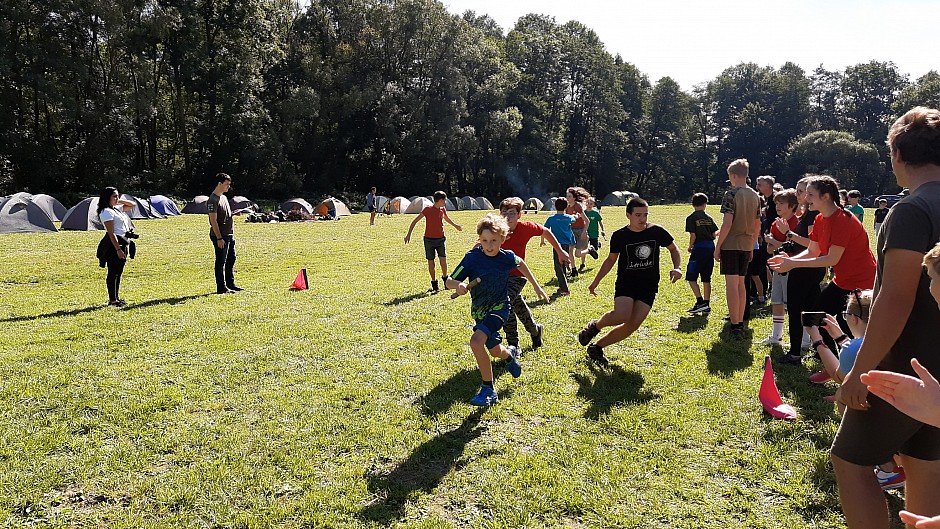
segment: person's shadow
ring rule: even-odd
[[[404,295],[381,303],[385,306],[393,306],[410,302],[415,300],[433,295],[433,293],[428,291]]]
[[[452,470],[459,470],[466,446],[483,433],[484,428],[478,425],[485,408],[480,408],[472,412],[458,427],[438,435],[417,447],[408,458],[386,473],[371,467],[366,473],[368,488],[374,498],[359,513],[360,518],[387,526],[394,520],[402,517],[406,504],[416,491],[431,493]]]
[[[684,333],[695,333],[707,327],[708,321],[708,317],[703,315],[697,315],[693,316],[680,316],[677,328],[678,331]]]
[[[712,374],[730,376],[735,372],[750,367],[755,361],[751,350],[753,334],[752,330],[746,329],[744,337],[738,338],[732,337],[727,331],[723,331],[718,341],[713,342],[712,346],[706,353],[708,372]]]
[[[479,370],[475,367],[465,369],[454,374],[446,380],[441,382],[425,395],[417,399],[423,414],[430,417],[440,415],[448,411],[456,402],[470,399],[480,387],[480,377]],[[493,366],[494,382],[506,371],[504,361],[492,360]],[[502,390],[500,396],[504,396]]]
[[[73,316],[96,311],[110,307],[106,304],[102,304],[76,309],[66,310],[62,310],[41,314],[29,316],[16,316],[3,319],[0,319],[0,323],[4,323]],[[134,302],[130,302],[127,306],[118,310],[128,310],[142,308],[160,304],[168,304],[172,305],[184,302],[196,298],[209,296],[211,294],[202,294],[149,300],[138,303]]]
[[[596,421],[600,416],[608,414],[613,407],[621,405],[640,404],[659,398],[660,396],[643,390],[644,380],[643,376],[635,371],[626,371],[615,363],[605,367],[599,367],[592,363],[588,363],[591,375],[576,373],[571,373],[572,378],[580,385],[577,395],[590,402],[590,407],[584,412],[584,417]]]

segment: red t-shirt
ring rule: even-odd
[[[785,242],[786,238],[785,234],[778,229],[775,223],[771,223],[771,234],[774,239],[779,242]],[[796,215],[792,215],[788,220],[789,231],[794,231],[799,221],[799,217]]]
[[[515,229],[509,235],[500,248],[511,251],[521,259],[525,260],[526,245],[532,237],[540,236],[545,232],[545,228],[537,223],[525,221],[518,221]],[[510,275],[522,276],[523,275],[518,268],[510,270]]]
[[[576,229],[582,229],[586,227],[586,223],[583,217],[578,215],[579,213],[583,215],[584,211],[583,207],[580,203],[576,202],[572,205],[566,207],[565,212],[567,214],[572,215],[577,217],[577,221],[571,225],[571,228]]]
[[[445,237],[443,225],[444,207],[428,206],[423,209],[421,214],[425,217],[426,221],[424,237],[437,239]]]
[[[838,263],[833,267],[834,273],[833,283],[844,290],[867,289],[873,288],[876,270],[876,261],[870,249],[867,231],[856,217],[845,210],[840,209],[827,218],[820,213],[817,217],[810,239],[818,243],[821,255],[828,255],[831,246],[839,246],[845,249]]]

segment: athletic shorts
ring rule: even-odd
[[[714,267],[714,247],[712,244],[711,248],[705,247],[693,247],[686,270],[686,281],[695,282],[700,276],[703,283],[710,283]]]
[[[601,248],[601,244],[598,238],[594,237],[596,238],[589,238],[589,244],[595,248],[595,250],[599,250]]]
[[[940,460],[940,429],[915,420],[869,392],[867,399],[871,407],[866,411],[846,410],[832,445],[831,453],[844,460],[857,465],[872,466],[891,459],[893,455],[897,453],[928,461]]]
[[[503,339],[499,331],[501,330],[508,316],[508,310],[501,311],[495,311],[488,314],[482,319],[476,320],[476,324],[473,329],[482,331],[488,337],[485,345],[488,351],[502,343]]]
[[[617,282],[615,288],[615,293],[614,297],[628,297],[646,304],[652,308],[658,289],[657,287],[651,288],[647,286],[638,285],[631,282]]]
[[[372,213],[373,213],[377,211],[375,207],[373,206],[369,206],[368,209],[369,212]]]
[[[440,238],[432,238],[424,237],[424,244],[426,256],[426,259],[430,261],[435,259],[435,252],[438,257],[442,258],[446,258],[445,245],[446,237]]]
[[[585,228],[571,228],[575,238],[575,245],[576,249],[581,250],[587,249],[589,243],[587,239],[583,239],[581,238],[585,231]]]
[[[787,295],[786,295],[788,279],[788,275],[784,273],[773,272],[771,282],[772,286],[770,299],[772,304],[787,304]]]
[[[748,271],[748,265],[751,258],[752,251],[726,250],[721,250],[720,273],[724,275],[746,276]]]

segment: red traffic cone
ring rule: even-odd
[[[299,272],[296,278],[289,288],[292,290],[308,290],[308,283],[306,269],[302,268]]]
[[[797,418],[797,412],[792,406],[783,402],[776,385],[770,357],[769,355],[765,357],[765,364],[764,373],[759,393],[759,399],[764,408],[769,414],[775,418],[789,420],[793,420]]]

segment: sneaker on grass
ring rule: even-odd
[[[477,396],[470,400],[470,404],[477,406],[488,406],[498,401],[498,396],[494,388],[489,386],[483,385]]]
[[[539,348],[543,345],[543,341],[544,327],[542,324],[536,324],[536,333],[531,334],[532,342],[532,346],[533,350]]]
[[[596,249],[593,245],[592,245],[588,247],[588,252],[590,256],[594,259],[598,259],[599,255]]]
[[[879,484],[883,490],[891,490],[904,487],[906,478],[903,468],[898,466],[896,471],[885,471],[880,468],[880,466],[876,466],[874,472],[877,478]]]
[[[710,307],[710,303],[704,302],[700,304],[696,304],[689,312],[693,314],[709,314],[711,310]]]
[[[579,343],[583,346],[587,346],[591,341],[595,337],[601,332],[596,326],[597,320],[591,320],[577,335]]]
[[[606,367],[609,363],[608,359],[605,356],[602,348],[595,343],[592,343],[587,346],[587,354],[590,359]]]
[[[832,379],[831,375],[825,370],[822,370],[810,375],[809,380],[813,383],[818,384],[822,384]]]
[[[756,344],[763,345],[773,346],[774,345],[783,346],[783,340],[782,336],[780,337],[775,337],[771,334],[766,338],[756,343]]]
[[[518,361],[518,357],[520,356],[520,351],[518,347],[510,346],[506,348],[510,355],[506,364],[507,369],[513,378],[517,378],[521,375],[522,369],[521,365]]]
[[[796,355],[785,354],[779,358],[778,361],[779,364],[792,365],[802,365],[802,356]]]

